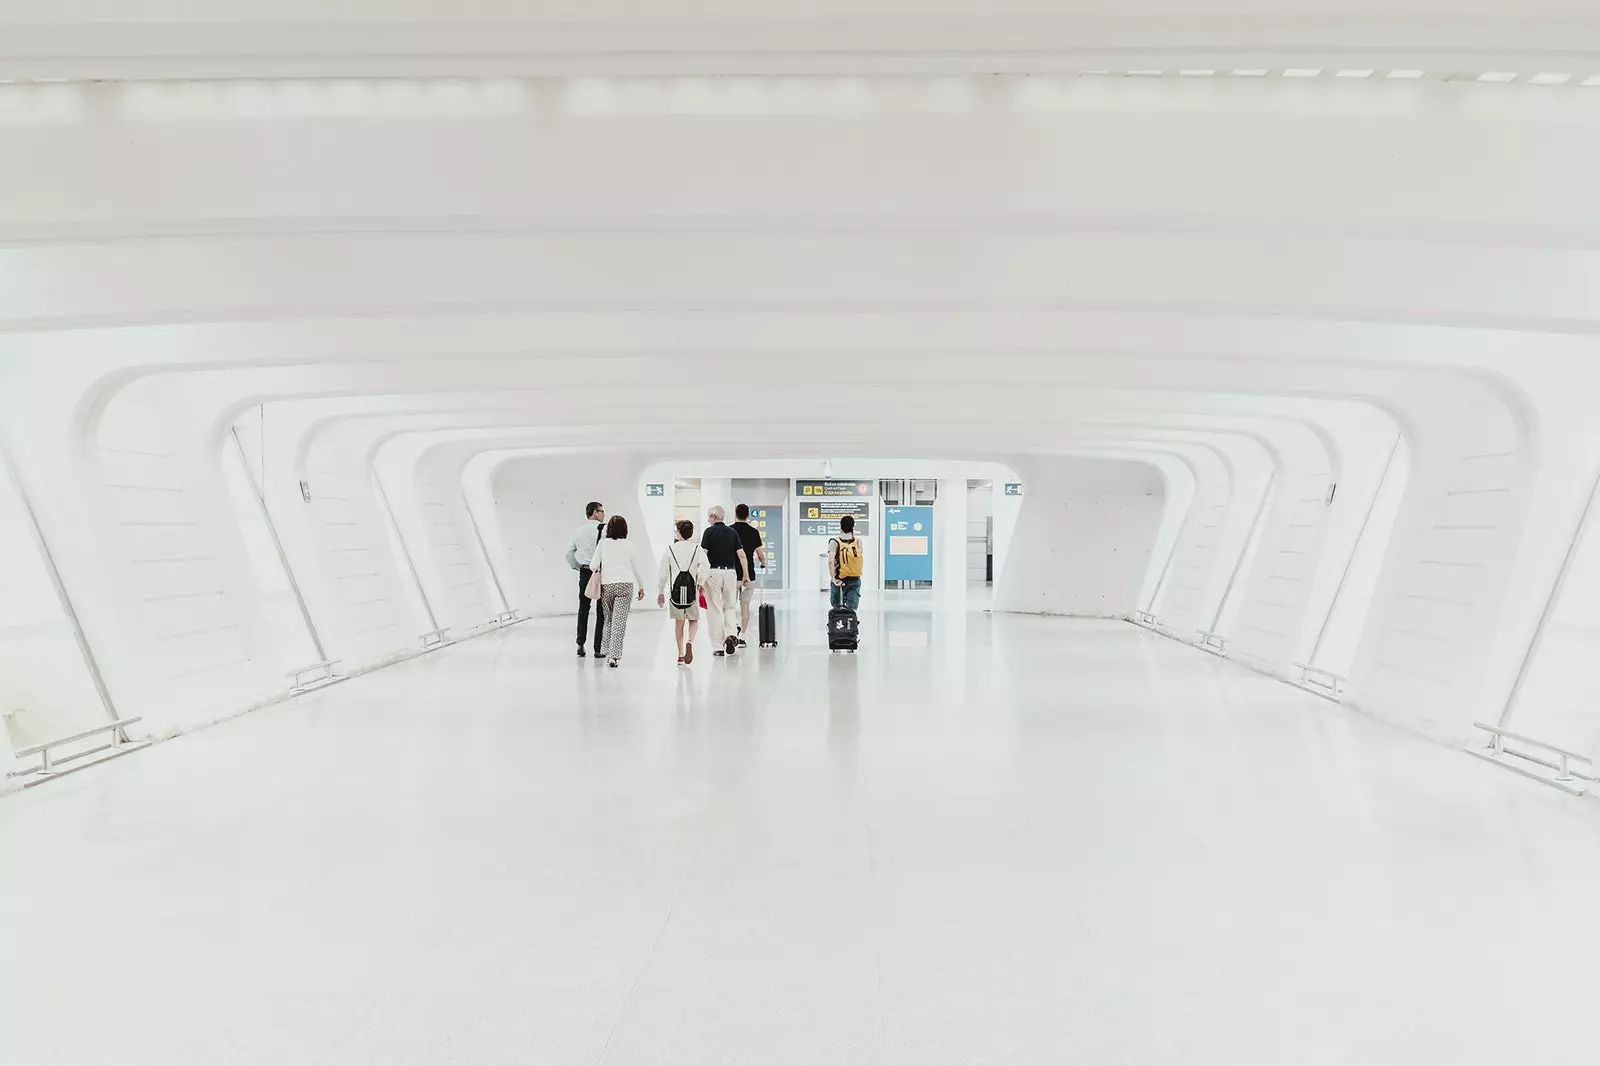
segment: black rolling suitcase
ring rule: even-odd
[[[841,605],[830,610],[828,622],[828,644],[830,651],[856,651],[859,643],[859,622],[856,613],[848,607]]]
[[[777,646],[776,629],[776,619],[775,606],[764,603],[764,596],[758,608],[758,625],[759,647],[764,648],[772,648]]]

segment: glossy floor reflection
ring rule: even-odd
[[[1249,1064],[1497,1063],[1563,1058],[1595,1045],[1593,959],[1600,948],[1600,820],[1595,809],[1127,625],[933,612],[914,599],[863,614],[867,640],[859,656],[830,656],[822,647],[820,598],[782,612],[783,647],[677,670],[660,614],[635,615],[622,670],[571,659],[569,621],[534,621],[24,793],[0,798],[0,1057],[9,1062],[154,1064],[515,1063],[588,1064]]]

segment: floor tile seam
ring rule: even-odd
[[[695,873],[708,847],[713,825],[712,819],[708,818],[692,859],[685,866],[679,879],[679,883],[656,935],[640,962],[621,1000],[614,1020],[596,1062],[596,1066],[603,1066],[636,998],[639,987],[657,955],[680,905],[686,898]]]
[[[714,817],[708,816],[697,843],[694,856],[684,868],[676,891],[651,946],[642,959],[623,997],[615,1019],[596,1062],[596,1066],[604,1066],[610,1052],[636,998],[639,987],[652,966],[679,907],[685,900],[710,843],[716,822]],[[775,690],[770,688],[756,713],[763,713],[773,700]],[[786,646],[781,653],[779,675],[788,664],[790,648]]]
[[[881,928],[881,920],[876,888],[875,862],[872,845],[872,809],[867,759],[858,760],[857,778],[863,802],[863,826],[868,866],[867,889],[870,920],[869,924],[875,980],[875,1001],[874,1018],[878,1039],[878,1063],[888,1064],[888,1033],[886,1017],[887,1001],[884,985]],[[794,660],[792,654],[794,645],[784,645],[777,675],[782,675]],[[762,708],[770,706],[777,694],[777,687],[771,687]]]
[[[878,1060],[886,1066],[889,1060],[888,1002],[883,973],[882,911],[880,905],[875,853],[873,846],[873,804],[867,759],[859,759],[858,763],[863,812],[863,827],[867,860],[867,885],[870,933],[875,975],[875,1019],[878,1036]]]

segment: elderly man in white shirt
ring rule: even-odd
[[[591,564],[596,547],[603,534],[606,516],[603,504],[591,501],[586,508],[586,519],[573,535],[566,550],[565,557],[568,564],[578,575],[577,656],[585,657],[585,642],[591,603],[585,591],[592,575]],[[594,603],[595,624],[594,633],[594,654],[599,657],[603,646],[604,626],[604,611],[598,603]]]

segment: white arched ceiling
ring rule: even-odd
[[[857,454],[996,459],[1045,474],[1061,455],[1137,458],[1189,480],[1173,563],[1196,571],[1193,602],[1162,608],[1181,630],[1209,625],[1271,476],[1276,487],[1257,553],[1306,559],[1241,575],[1238,644],[1265,668],[1285,670],[1327,608],[1398,427],[1415,460],[1350,691],[1373,710],[1450,732],[1507,686],[1600,445],[1588,413],[1595,388],[1596,146],[1600,31],[1577,0],[1397,0],[1380,15],[1351,15],[1330,2],[1186,5],[998,0],[978,20],[956,3],[809,5],[804,19],[776,4],[673,0],[648,23],[615,4],[461,2],[380,7],[279,4],[272,25],[244,24],[244,6],[165,3],[14,0],[0,15],[0,77],[208,76],[284,79],[0,86],[0,155],[26,164],[0,168],[0,429],[77,586],[138,603],[142,586],[123,561],[142,516],[166,497],[227,556],[227,522],[209,499],[221,434],[240,424],[292,556],[319,576],[316,609],[346,639],[371,626],[336,584],[363,581],[369,613],[405,598],[371,474],[378,468],[420,540],[419,507],[445,511],[437,553],[461,548],[467,465],[503,451],[621,483],[664,455],[692,456],[708,425],[762,437],[747,454],[813,454],[817,438]],[[454,622],[488,606],[482,563],[467,553]],[[96,642],[130,645],[114,610],[89,608]],[[1156,79],[1071,73],[1095,69],[1189,71]],[[175,683],[149,676],[134,683],[154,703]],[[1437,567],[1470,571],[1440,595]],[[1228,516],[1202,538],[1201,505]],[[1460,80],[1509,70],[1513,85]]]
[[[0,77],[285,77],[550,74],[739,74],[1040,71],[1106,68],[1132,70],[1218,68],[1245,77],[1289,67],[1512,71],[1559,70],[1592,73],[1600,36],[1584,0],[1399,0],[1356,10],[1335,0],[1188,0],[991,0],[980,14],[957,0],[812,0],[802,5],[776,0],[661,0],[644,13],[624,0],[458,0],[454,3],[348,0],[332,12],[312,0],[287,0],[272,5],[269,17],[246,0],[216,0],[200,7],[171,0],[11,0],[0,12]]]

